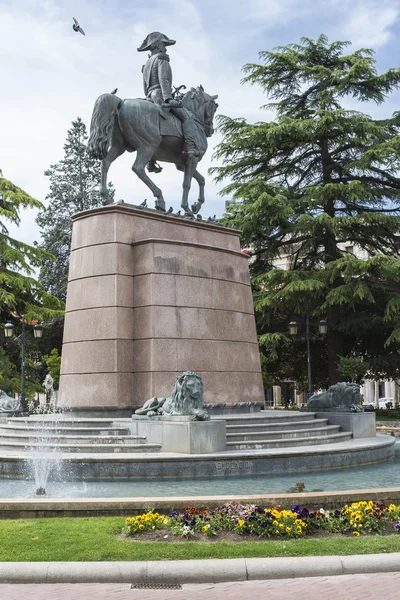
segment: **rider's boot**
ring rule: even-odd
[[[194,143],[188,140],[186,141],[185,154],[188,157],[192,157],[196,158],[199,157],[199,152],[195,146]]]
[[[162,167],[154,160],[152,158],[147,165],[147,170],[150,172],[159,173],[162,171]]]

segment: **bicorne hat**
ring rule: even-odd
[[[159,41],[163,42],[167,46],[173,45],[177,42],[174,40],[172,40],[162,33],[158,32],[151,32],[145,39],[142,44],[137,50],[140,52],[150,50],[151,45]]]

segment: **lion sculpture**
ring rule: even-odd
[[[177,377],[171,396],[168,398],[159,398],[155,397],[146,401],[142,408],[135,411],[136,415],[145,415],[149,417],[156,416],[190,416],[197,420],[207,420],[210,418],[203,404],[203,384],[201,378],[195,372],[187,371]]]
[[[343,409],[344,411],[357,412],[362,412],[363,410],[361,403],[360,390],[359,384],[347,382],[341,382],[329,387],[327,391],[313,395],[308,401],[307,408],[314,411],[335,410]]]

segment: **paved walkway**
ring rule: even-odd
[[[0,598],[6,600],[152,600],[254,600],[258,598],[268,598],[268,600],[326,600],[398,600],[400,596],[400,573],[376,573],[372,574],[344,575],[326,577],[317,577],[212,584],[184,584],[180,590],[158,590],[130,589],[130,584],[0,584]]]

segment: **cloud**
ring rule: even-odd
[[[372,1],[360,0],[357,2],[341,2],[341,9],[345,9],[348,17],[344,24],[342,32],[343,39],[350,39],[355,46],[379,48],[387,43],[393,38],[394,34],[393,27],[398,21],[400,13],[400,2],[394,1]]]

